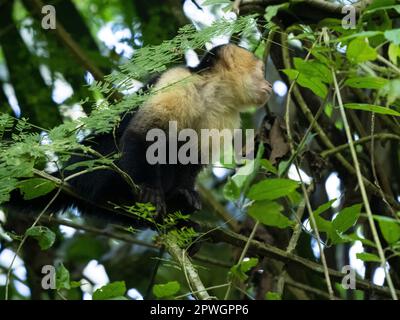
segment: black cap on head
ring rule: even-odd
[[[190,70],[193,72],[200,72],[205,71],[209,69],[212,69],[218,61],[219,59],[219,55],[220,51],[228,44],[222,44],[224,45],[219,45],[206,52],[206,53],[202,58],[199,64],[195,67],[191,67]]]

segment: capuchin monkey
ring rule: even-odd
[[[114,163],[127,174],[141,190],[135,192],[123,177],[114,170],[97,170],[76,176],[68,181],[80,199],[63,194],[52,206],[52,210],[62,210],[72,206],[78,208],[83,214],[87,213],[103,217],[109,220],[124,220],[132,225],[132,218],[127,219],[106,208],[115,205],[133,205],[137,202],[154,204],[159,216],[177,211],[188,214],[201,208],[201,203],[195,188],[195,180],[204,165],[198,164],[170,164],[150,164],[146,157],[147,150],[154,141],[147,141],[146,136],[150,129],[162,129],[168,138],[169,121],[176,121],[178,131],[188,128],[195,130],[200,135],[201,129],[240,129],[240,113],[250,107],[263,105],[268,99],[271,92],[271,84],[264,79],[265,68],[264,63],[249,51],[233,44],[219,45],[205,54],[198,66],[192,68],[181,66],[169,69],[151,81],[148,86],[151,93],[147,101],[133,113],[124,117],[114,133],[95,135],[82,142],[104,156],[118,152],[122,155]],[[72,156],[65,166],[88,160],[89,156]],[[83,170],[78,168],[71,171],[63,171],[64,178]],[[168,156],[176,150],[164,149]]]

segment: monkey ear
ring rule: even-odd
[[[236,46],[232,44],[226,44],[228,45],[224,46],[221,55],[221,62],[224,67],[229,70],[233,68],[234,68],[235,62]]]

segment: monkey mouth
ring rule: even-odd
[[[257,104],[262,105],[266,103],[270,98],[272,93],[272,88],[263,88],[260,93],[258,99]]]

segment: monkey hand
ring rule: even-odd
[[[182,213],[189,214],[202,208],[201,200],[199,194],[195,190],[186,188],[178,188],[168,198],[167,202],[169,211],[181,211]]]
[[[140,192],[138,198],[138,202],[145,203],[150,203],[154,205],[158,214],[162,216],[165,216],[166,212],[166,205],[163,191],[159,188],[150,187],[142,185],[141,187],[140,185]]]

